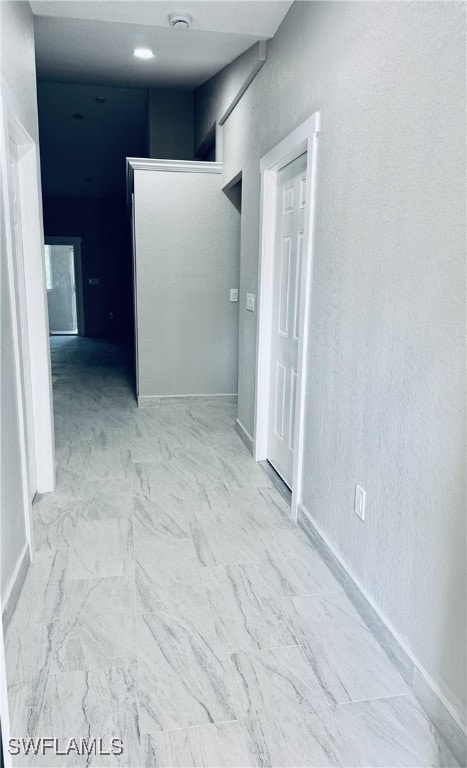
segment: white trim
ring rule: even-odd
[[[36,489],[29,488],[28,439],[26,417],[26,393],[24,389],[21,373],[20,308],[18,304],[20,296],[17,297],[14,257],[14,236],[12,222],[10,191],[10,157],[8,144],[10,139],[9,122],[9,115],[6,102],[1,99],[0,104],[1,133],[0,138],[0,161],[2,176],[2,190],[5,219],[6,258],[11,319],[11,326],[14,360],[14,370],[13,374],[17,398],[18,434],[20,454],[20,470],[23,513],[26,540],[33,552],[34,544],[33,539],[32,502],[32,497]],[[37,486],[37,467],[36,456],[30,458],[35,464],[36,484]],[[23,264],[27,255],[23,253]],[[33,408],[30,402],[32,419]],[[30,351],[30,365],[30,369],[32,364]]]
[[[303,504],[299,503],[299,511],[306,519],[309,524],[316,532],[328,554],[337,564],[338,568],[344,571],[352,583],[352,589],[360,594],[369,605],[395,641],[410,660],[423,678],[436,697],[442,704],[460,729],[466,731],[461,716],[443,693],[438,685],[424,668],[409,646],[406,640],[401,637],[385,614],[381,611],[360,581],[347,564],[339,551],[324,532],[313,516]],[[347,595],[352,599],[351,591],[346,590]],[[379,641],[384,647],[384,643],[379,636]]]
[[[10,724],[10,704],[8,694],[7,671],[5,648],[5,639],[7,635],[9,623],[13,614],[27,574],[30,562],[30,550],[26,541],[19,556],[12,574],[3,594],[0,598],[0,614],[1,618],[0,635],[0,722],[3,750],[4,768],[12,768],[12,759],[8,751],[8,746],[11,733]]]
[[[197,400],[223,398],[237,398],[237,393],[225,393],[221,394],[189,394],[167,395],[153,395],[149,396],[141,395],[137,395],[137,401],[138,407],[152,407],[164,402],[191,399]]]
[[[2,743],[3,753],[3,760],[4,768],[11,768],[12,764],[12,756],[9,754],[8,747],[11,734],[7,676],[6,669],[6,661],[4,635],[4,631],[0,627],[0,723]]]
[[[18,577],[24,566],[24,562],[27,558],[30,563],[31,560],[28,542],[25,542],[16,562],[14,569],[1,597],[2,614],[7,611],[9,602],[15,588]]]
[[[137,158],[127,158],[127,164],[133,170],[143,170],[154,171],[212,173],[218,174],[222,173],[222,163],[217,162],[176,160]]]
[[[270,394],[271,347],[272,331],[272,301],[274,280],[272,255],[274,251],[276,216],[276,180],[278,171],[303,153],[307,153],[306,207],[305,218],[303,275],[300,300],[300,320],[295,427],[291,514],[295,520],[301,497],[303,462],[303,422],[306,380],[306,360],[308,337],[308,320],[311,289],[313,250],[313,232],[315,201],[317,144],[320,127],[320,113],[316,112],[262,158],[260,162],[261,178],[261,230],[259,272],[259,308],[257,338],[257,350],[254,457],[256,461],[268,460],[268,429]]]
[[[69,245],[73,246],[74,256],[74,265],[76,289],[76,299],[78,335],[85,336],[84,292],[83,286],[82,267],[81,245],[82,237],[75,237],[45,236],[44,241],[45,245]]]
[[[9,173],[6,144],[10,135],[20,150],[18,165],[21,195],[21,212],[24,255],[24,274],[26,309],[32,385],[32,410],[34,426],[34,445],[37,493],[52,492],[55,484],[54,439],[50,354],[48,335],[48,324],[43,247],[43,234],[40,191],[40,174],[38,153],[36,144],[24,127],[11,111],[9,101],[0,96],[2,125],[1,136],[2,165],[4,169],[6,231],[8,258],[12,257],[12,240],[8,177]],[[26,523],[29,529],[28,534],[32,555],[34,550],[31,513],[31,508]]]
[[[188,173],[205,173],[222,174],[223,166],[222,162],[192,161],[159,159],[126,157],[126,178],[127,206],[129,211],[131,204],[131,195],[133,191],[133,186],[134,172],[138,170],[149,171],[183,172]]]
[[[245,427],[237,417],[235,424],[237,433],[242,441],[251,453],[253,453],[253,447],[254,443],[253,438]]]
[[[216,123],[215,130],[215,154],[216,162],[223,163],[224,149],[223,126],[219,125],[219,123]]]

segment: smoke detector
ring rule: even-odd
[[[170,14],[168,18],[171,27],[175,29],[187,29],[191,26],[192,22],[192,17],[190,14],[184,13],[175,12]]]

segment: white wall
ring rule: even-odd
[[[5,207],[2,200],[1,223],[2,236],[1,249],[1,406],[0,439],[1,474],[0,499],[0,528],[1,532],[0,555],[0,593],[4,595],[26,541],[23,489],[24,478],[21,469],[21,462],[18,381],[15,374],[14,322],[9,292],[9,275],[7,265],[6,229],[9,224],[5,217]],[[1,80],[2,97],[14,105],[16,113],[33,136],[37,138],[37,110],[35,98],[35,70],[32,14],[27,2],[6,2],[0,4],[1,20]],[[4,172],[2,168],[3,193],[6,189]]]
[[[1,555],[1,592],[3,597],[18,563],[18,558],[26,543],[25,516],[23,491],[26,483],[25,473],[21,471],[21,444],[20,409],[22,405],[17,369],[14,364],[15,354],[21,354],[15,336],[18,320],[11,302],[8,284],[12,285],[12,265],[7,262],[8,241],[5,234],[11,230],[11,223],[7,218],[7,206],[2,203],[1,298],[1,419],[0,430],[2,481],[0,492]],[[50,490],[53,483],[52,446],[49,359],[44,289],[42,278],[42,233],[40,201],[40,178],[37,160],[31,148],[24,152],[21,162],[28,173],[27,201],[21,196],[23,226],[28,228],[28,238],[23,241],[25,260],[27,267],[26,292],[34,285],[35,304],[28,303],[28,332],[33,324],[36,334],[31,349],[31,368],[34,388],[33,401],[36,424],[35,437],[40,444],[41,451],[36,468],[38,488],[42,491]],[[2,102],[1,169],[3,195],[8,188],[7,173],[8,129],[7,114],[17,121],[33,143],[38,144],[38,130],[33,19],[29,2],[1,2],[0,6],[1,34],[1,96]],[[24,363],[19,356],[19,367]]]
[[[240,244],[239,239],[240,224],[238,211],[222,192],[220,174],[135,170],[135,210],[139,376],[139,396],[207,394],[231,394],[237,392],[238,304],[229,302],[229,289],[238,287]]]
[[[321,110],[322,128],[319,140],[316,228],[306,412],[304,504],[397,631],[404,637],[418,660],[459,710],[465,701],[465,432],[464,428],[465,194],[465,6],[459,3],[424,3],[296,2],[268,47],[268,60],[228,120],[223,133],[224,181],[243,171],[239,377],[239,419],[251,433],[254,427],[256,316],[243,311],[245,291],[257,291],[260,184],[259,158],[315,111]],[[206,103],[220,116],[222,109],[218,78],[195,92],[195,117],[199,126]],[[355,482],[367,490],[367,517],[364,524],[352,512]]]

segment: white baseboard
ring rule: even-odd
[[[214,400],[223,400],[227,402],[237,402],[237,396],[236,392],[231,394],[198,394],[172,395],[148,396],[138,395],[137,398],[138,407],[142,408],[151,407],[157,407],[164,404],[175,404],[180,401],[180,402],[185,404],[190,401],[194,402]]]
[[[359,580],[352,572],[345,562],[340,553],[328,538],[312,515],[303,504],[298,504],[298,523],[311,540],[313,544],[343,587],[346,593],[404,679],[411,687],[425,710],[461,764],[466,766],[466,734],[462,716],[445,696],[437,684],[423,667],[406,642],[398,633],[389,620],[380,610]]]
[[[239,435],[243,442],[252,455],[253,453],[253,439],[252,437],[244,426],[237,418],[235,423],[237,434]]]
[[[2,617],[4,633],[6,633],[10,621],[15,609],[31,562],[29,545],[26,541],[16,563],[12,574],[2,596],[1,602],[2,608]]]

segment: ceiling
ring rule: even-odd
[[[260,0],[191,0],[185,2],[158,0],[51,0],[31,0],[30,4],[34,13],[41,158],[43,189],[46,197],[88,197],[99,198],[122,197],[125,191],[125,157],[145,155],[148,126],[148,87],[162,87],[192,89],[204,82],[259,40],[273,37],[292,1]],[[189,30],[171,29],[167,16],[174,11],[189,13],[194,19]],[[136,47],[151,47],[156,57],[147,61],[138,60],[131,54]],[[84,115],[84,119],[72,119],[75,113]],[[105,98],[105,103],[96,102],[97,96]]]
[[[272,37],[291,5],[291,0],[192,0],[185,2],[158,0],[32,0],[30,4],[35,15],[36,57],[37,74],[40,80],[139,87],[177,87],[194,88],[209,78],[254,44],[258,40]],[[168,22],[168,14],[174,11],[189,13],[194,19],[189,30],[172,29]],[[132,51],[137,47],[149,47],[156,55],[152,60],[144,61],[133,58]]]

